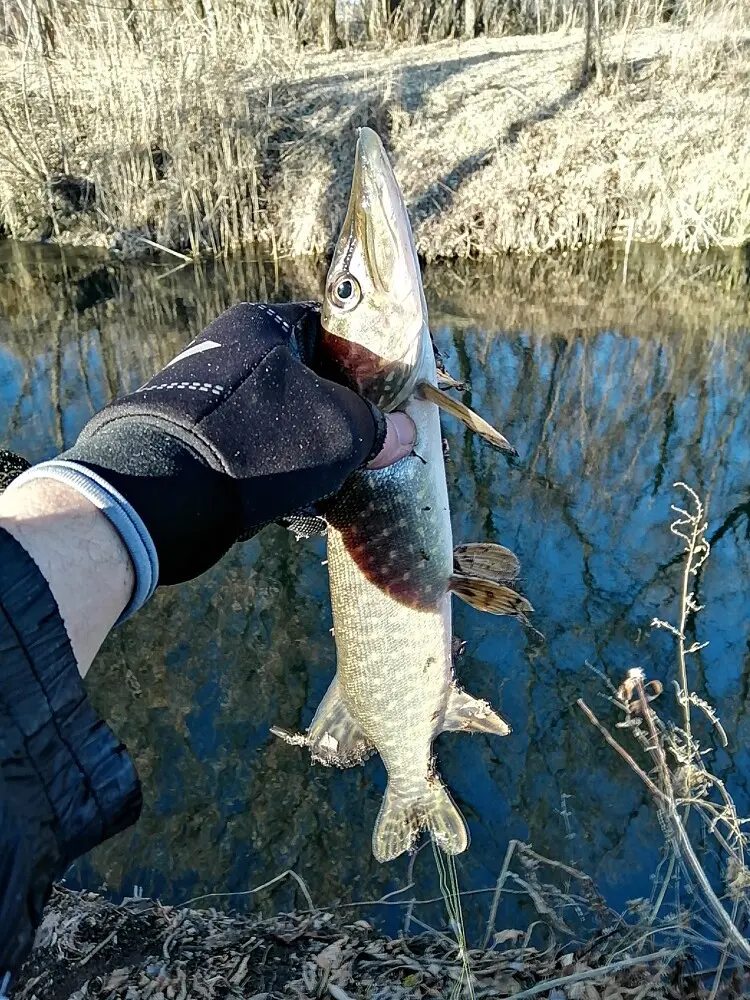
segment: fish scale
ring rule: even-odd
[[[431,745],[442,724],[453,677],[451,650],[451,599],[447,589],[452,570],[452,539],[439,419],[436,406],[415,399],[405,407],[417,426],[416,455],[386,469],[357,473],[329,512],[328,565],[337,654],[337,670],[344,703],[369,742],[376,747],[387,770],[391,797],[407,803],[422,798],[426,781],[432,781]],[[359,537],[379,540],[374,557],[372,547],[362,546]],[[409,818],[409,830],[416,835],[421,816]]]

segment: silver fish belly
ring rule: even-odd
[[[428,827],[444,848],[455,854],[467,847],[466,826],[436,775],[432,762],[432,742],[442,728],[453,681],[451,650],[451,599],[448,587],[452,571],[453,548],[438,409],[432,404],[413,398],[405,408],[417,426],[416,454],[386,469],[353,474],[329,513],[328,562],[338,666],[336,683],[359,740],[378,750],[388,772],[388,788],[373,836],[373,852],[380,861],[389,860],[410,847],[422,827]]]

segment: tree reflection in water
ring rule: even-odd
[[[635,664],[668,683],[674,672],[669,638],[648,629],[653,616],[673,612],[677,596],[679,550],[667,529],[674,480],[691,483],[708,502],[713,556],[699,585],[704,611],[697,638],[711,642],[697,659],[701,688],[718,710],[731,741],[716,763],[743,811],[750,810],[750,723],[746,709],[750,659],[746,614],[750,573],[750,349],[746,263],[742,255],[688,260],[643,250],[630,259],[627,286],[622,284],[620,249],[568,260],[499,261],[490,266],[430,267],[425,283],[436,338],[452,374],[470,383],[464,398],[515,443],[521,458],[509,462],[446,418],[447,468],[456,541],[498,540],[514,549],[522,560],[524,589],[537,609],[534,622],[545,638],[457,603],[455,632],[468,642],[459,673],[467,689],[500,705],[515,729],[508,739],[451,734],[438,741],[441,769],[472,829],[472,847],[459,864],[462,889],[492,885],[510,837],[531,840],[536,850],[589,871],[615,905],[647,892],[662,837],[645,792],[631,773],[607,752],[573,706],[581,695],[607,719],[601,680],[585,666],[587,660],[617,681]],[[171,902],[209,891],[242,891],[292,866],[304,877],[317,903],[377,897],[404,882],[406,860],[380,867],[370,855],[370,835],[385,783],[379,761],[345,772],[326,771],[268,736],[271,723],[297,729],[308,724],[335,667],[323,547],[271,527],[193,583],[158,592],[150,607],[111,636],[90,678],[96,705],[132,750],[145,785],[146,805],[141,823],[72,868],[69,882],[129,893],[135,883]],[[168,273],[171,265],[125,265],[92,255],[0,245],[0,400],[4,417],[1,443],[39,461],[71,442],[91,412],[119,392],[137,386],[225,307],[239,300],[319,297],[324,266],[236,262]],[[435,895],[435,867],[428,851],[415,865],[418,895]],[[283,883],[247,905],[290,906],[294,890]],[[475,919],[486,913],[486,898],[476,895],[465,906]],[[501,921],[521,919],[509,902]]]

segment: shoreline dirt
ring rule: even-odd
[[[378,129],[390,151],[409,206],[420,253],[427,259],[490,256],[597,246],[614,241],[657,243],[690,251],[747,244],[750,237],[750,139],[745,112],[750,94],[750,26],[705,21],[686,27],[659,25],[605,38],[606,79],[583,88],[576,83],[583,43],[581,32],[451,41],[388,50],[346,50],[328,55],[301,50],[219,66],[187,59],[177,82],[162,50],[114,51],[107,66],[98,52],[71,47],[49,61],[16,48],[0,47],[5,153],[0,162],[0,230],[15,238],[114,248],[127,255],[146,248],[143,238],[189,254],[216,254],[260,244],[276,256],[326,253],[335,236],[346,206],[357,126],[368,124]]]
[[[57,888],[46,912],[34,953],[15,984],[13,1000],[80,1000],[94,996],[110,1000],[190,1000],[196,998],[271,1000],[331,997],[335,1000],[416,1000],[428,997],[469,996],[459,987],[462,965],[454,939],[437,929],[394,939],[383,938],[368,921],[325,910],[303,911],[263,919],[209,909],[166,906],[154,900],[130,898],[117,905],[92,892],[77,893]],[[469,953],[476,997],[540,996],[586,1000],[670,1000],[707,997],[696,977],[687,976],[671,949],[632,947],[610,962],[607,957],[628,942],[629,927],[625,924],[596,934],[584,945],[538,949],[528,946],[521,931],[499,931],[490,948]],[[743,995],[722,991],[723,998]]]

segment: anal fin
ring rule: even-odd
[[[501,583],[481,577],[455,573],[450,577],[449,590],[467,603],[479,610],[499,615],[509,615],[517,618],[523,622],[528,624],[527,614],[533,612],[533,607],[527,599],[511,588]]]
[[[434,403],[443,410],[455,417],[493,446],[513,456],[517,455],[517,451],[500,432],[495,429],[485,420],[464,404],[448,395],[442,390],[427,382],[419,382],[416,388],[416,392],[421,398]]]
[[[490,543],[470,543],[455,547],[453,554],[455,572],[462,575],[477,577],[501,583],[511,583],[520,575],[520,562],[512,551],[501,545]]]
[[[306,736],[291,734],[277,727],[272,727],[271,732],[292,745],[302,745],[308,747],[314,760],[327,766],[349,767],[361,764],[373,752],[374,748],[351,715],[343,701],[340,690],[338,678],[336,675],[319,706]]]
[[[450,692],[441,731],[469,731],[491,733],[497,735],[506,736],[512,732],[510,725],[495,712],[488,702],[473,697],[452,685]]]

